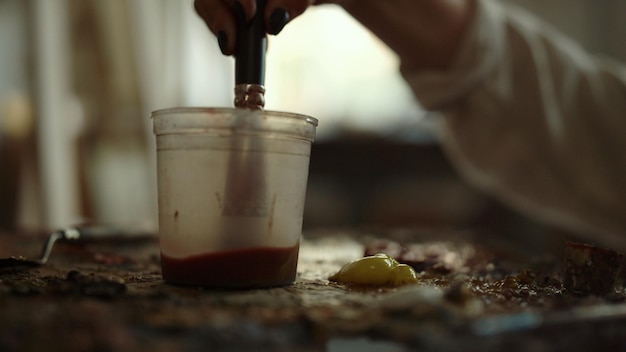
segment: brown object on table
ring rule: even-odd
[[[623,259],[623,255],[616,251],[587,244],[572,242],[565,243],[564,260],[564,287],[572,293],[579,295],[606,295],[614,292],[617,278],[620,271]]]

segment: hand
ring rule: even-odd
[[[473,18],[476,0],[268,0],[264,13],[268,34],[278,34],[288,22],[303,13],[309,6],[326,3],[334,3],[339,5],[387,44],[400,57],[404,71],[411,71],[430,69],[446,69],[450,65],[462,38]],[[256,13],[256,0],[195,0],[196,11],[204,20],[211,31],[217,35],[219,45],[224,55],[232,55],[235,50],[236,35],[234,15],[239,11],[245,13],[246,18],[251,19]]]
[[[242,11],[245,15],[247,19],[251,19],[256,15],[257,9],[257,5],[256,0],[195,0],[194,4],[196,11],[205,22],[211,31],[217,36],[219,45],[221,50],[224,55],[234,55],[235,45],[237,39],[235,18],[237,11]],[[267,4],[263,15],[265,19],[267,33],[274,35],[278,34],[288,22],[303,13],[307,8],[315,3],[328,3],[333,1],[297,0],[267,0]]]

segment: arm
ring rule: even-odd
[[[461,172],[477,185],[499,196],[505,201],[539,218],[571,229],[590,238],[624,249],[626,245],[626,75],[624,67],[592,57],[575,44],[521,10],[488,0],[334,0],[340,5],[390,46],[400,56],[402,72],[422,106],[443,113],[442,141],[451,158]],[[196,0],[196,8],[214,33],[227,32],[230,39],[222,50],[231,54],[234,41],[230,29],[232,18],[227,0]],[[267,22],[277,9],[285,9],[289,20],[303,12],[313,0],[268,0],[265,14]],[[240,0],[249,18],[254,14],[254,0]]]
[[[445,71],[403,70],[404,75],[422,104],[428,109],[441,111],[444,116],[442,134],[443,144],[459,170],[477,185],[497,195],[510,204],[538,218],[570,229],[593,240],[626,250],[626,68],[612,62],[592,57],[574,43],[519,9],[484,0],[478,3],[476,16],[449,69]]]

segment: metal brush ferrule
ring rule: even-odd
[[[239,84],[235,86],[234,93],[235,93],[234,104],[235,108],[241,108],[253,110],[263,110],[265,103],[264,93],[265,95],[265,89],[263,85],[255,84]]]

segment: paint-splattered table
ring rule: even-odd
[[[305,235],[302,244],[296,281],[292,286],[259,290],[218,290],[167,285],[161,278],[158,242],[152,238],[120,243],[56,244],[48,264],[34,268],[5,268],[0,270],[0,351],[324,351],[472,351],[623,350],[626,346],[626,311],[622,289],[601,297],[573,295],[563,288],[560,270],[561,258],[519,258],[476,244],[478,236],[424,236],[419,232],[405,231],[400,237],[395,234],[322,231]],[[352,287],[327,281],[327,277],[347,262],[364,255],[366,247],[370,250],[398,251],[420,271],[420,284],[396,288]],[[37,254],[44,237],[0,234],[0,256]]]

